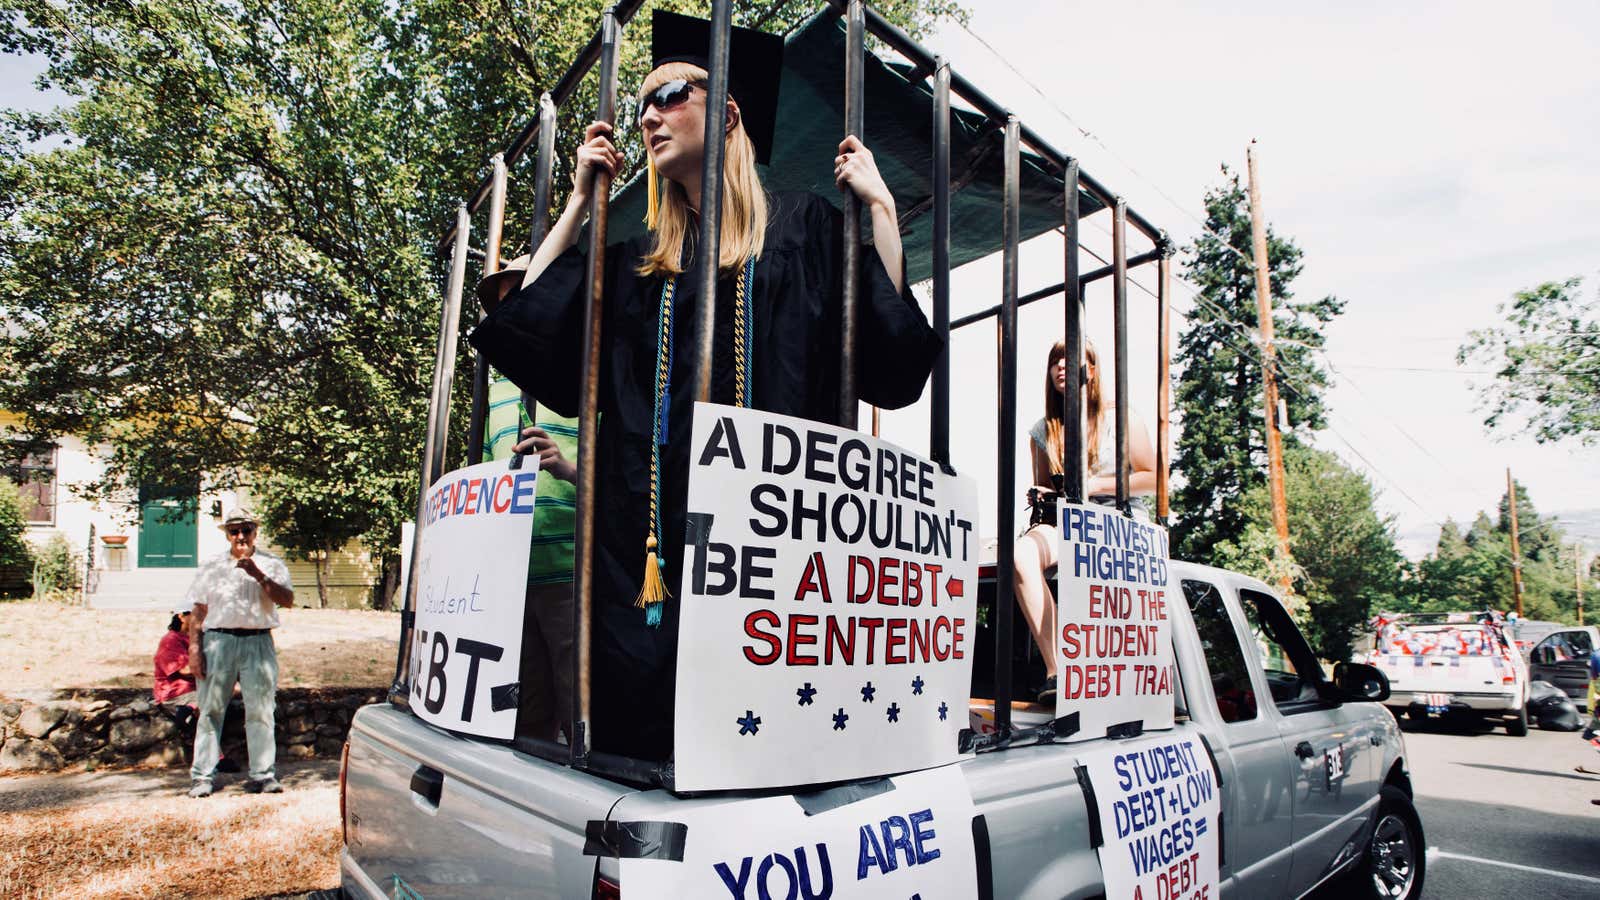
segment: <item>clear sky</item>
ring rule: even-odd
[[[1600,8],[1589,4],[1383,3],[1306,4],[1145,2],[1133,4],[1054,0],[975,4],[970,30],[946,26],[926,42],[966,75],[1185,245],[1198,233],[1204,191],[1219,182],[1222,162],[1243,172],[1246,144],[1256,139],[1267,219],[1305,251],[1305,270],[1293,288],[1304,299],[1333,293],[1348,302],[1346,313],[1329,328],[1326,361],[1336,367],[1332,428],[1314,441],[1370,473],[1412,556],[1430,546],[1442,518],[1467,519],[1498,502],[1509,465],[1543,512],[1600,508],[1600,449],[1490,437],[1475,406],[1474,377],[1462,373],[1453,356],[1469,330],[1496,324],[1495,305],[1542,281],[1585,275],[1587,291],[1600,288],[1600,68],[1593,63]],[[994,449],[980,440],[994,421],[994,329],[957,338],[956,408],[974,427],[957,429],[955,462],[966,471],[992,470]],[[1060,301],[1023,311],[1019,424],[1024,428],[1040,415],[1044,354],[1060,330]],[[953,304],[958,314],[998,301],[999,268],[974,266],[957,273]],[[1042,238],[1022,256],[1022,291],[1060,281],[1059,238]],[[1109,341],[1109,305],[1104,288],[1090,296],[1091,335],[1103,346]],[[925,424],[897,412],[884,436],[925,447]],[[1129,378],[1138,411],[1151,418],[1154,384],[1144,370]],[[1134,365],[1151,368],[1153,341],[1133,344]],[[1088,226],[1085,241],[1104,255],[1106,236]],[[1136,314],[1154,303],[1135,287],[1129,297]],[[1177,310],[1190,310],[1192,288],[1179,284]],[[1134,335],[1153,334],[1149,319],[1134,317]]]
[[[1309,4],[1009,0],[974,3],[971,31],[945,26],[926,42],[960,70],[1186,245],[1197,233],[1203,193],[1220,181],[1220,163],[1243,170],[1246,144],[1257,139],[1267,218],[1305,251],[1305,271],[1294,287],[1302,298],[1335,293],[1349,308],[1329,330],[1326,360],[1336,367],[1332,428],[1314,440],[1370,473],[1412,556],[1429,547],[1443,518],[1467,519],[1498,501],[1509,465],[1543,511],[1600,510],[1600,450],[1488,436],[1474,407],[1473,377],[1458,371],[1453,355],[1469,330],[1496,323],[1495,305],[1541,281],[1581,275],[1600,287],[1600,70],[1593,62],[1600,8],[1591,4],[1446,2]],[[993,327],[978,326],[956,336],[954,458],[959,469],[978,475],[985,500],[983,532],[993,535],[995,374]],[[1041,413],[1045,354],[1060,330],[1060,301],[1036,304],[1022,314],[1018,434],[1012,448],[1023,461],[1024,429]],[[1135,410],[1153,423],[1153,300],[1131,288]],[[997,302],[1000,269],[990,260],[957,272],[953,302],[956,316]],[[36,60],[0,57],[0,107],[49,105],[31,86]],[[1023,248],[1022,291],[1060,281],[1060,240],[1046,237]],[[926,411],[920,407],[885,415],[885,436],[919,451],[926,448]],[[1103,283],[1090,293],[1091,338],[1110,347],[1108,287]],[[1106,256],[1103,216],[1085,227],[1086,246]],[[1178,284],[1176,309],[1191,310],[1191,288]],[[1153,288],[1153,269],[1135,276]]]

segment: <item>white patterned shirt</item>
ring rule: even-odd
[[[239,568],[230,550],[210,558],[200,565],[187,594],[189,605],[202,604],[208,606],[203,628],[235,628],[268,629],[280,626],[277,609],[256,580]],[[292,590],[289,568],[281,559],[257,548],[251,557],[265,576],[282,587]]]

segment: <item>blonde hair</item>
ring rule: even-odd
[[[1064,454],[1063,421],[1064,398],[1055,387],[1052,373],[1055,364],[1065,358],[1065,341],[1057,341],[1050,351],[1046,368],[1045,416],[1047,453],[1051,474],[1063,474],[1062,459]],[[1085,339],[1083,343],[1085,362],[1094,364],[1083,383],[1087,394],[1084,405],[1086,431],[1084,438],[1088,456],[1087,474],[1092,475],[1099,467],[1099,438],[1105,412],[1097,353],[1091,341]]]
[[[726,135],[723,169],[723,185],[719,269],[735,270],[762,254],[768,215],[768,200],[756,169],[756,152],[741,119]],[[653,247],[642,259],[636,271],[644,276],[681,274],[684,242],[688,236],[692,219],[684,187],[661,176],[650,161],[646,177],[648,202],[646,223],[655,236]],[[706,71],[687,62],[671,62],[654,69],[646,78],[639,92],[639,100],[668,81],[684,79],[703,87],[708,79]]]

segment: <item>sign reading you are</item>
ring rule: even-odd
[[[1058,676],[1057,717],[1078,713],[1080,729],[1067,740],[1087,740],[1105,737],[1108,728],[1137,722],[1145,731],[1172,727],[1174,720],[1174,674],[1170,624],[1167,611],[1169,547],[1166,529],[1122,515],[1110,507],[1061,503],[1058,513],[1060,532],[1056,656]]]
[[[945,474],[938,466],[886,442],[848,430],[781,415],[710,404],[696,404],[692,436],[676,693],[675,785],[678,790],[757,788],[825,782],[932,767],[957,758],[959,730],[965,725],[976,620],[977,492],[974,480]]]
[[[964,900],[978,895],[976,859],[972,830],[974,806],[960,767],[947,767],[895,777],[889,784],[868,784],[876,793],[846,805],[810,812],[791,796],[730,799],[680,808],[675,815],[686,828],[682,860],[623,858],[619,866],[624,900],[664,900],[682,898],[716,900],[778,900],[782,898],[817,900]]]
[[[510,738],[514,732],[528,559],[538,475],[537,456],[529,456],[521,469],[511,470],[504,461],[485,463],[452,471],[436,481],[426,494],[418,567],[415,623],[410,660],[411,707],[421,719],[449,730],[483,737]]]

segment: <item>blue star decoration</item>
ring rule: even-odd
[[[863,702],[873,702],[876,689],[870,681],[861,689],[862,698]]]
[[[897,703],[891,703],[891,706],[886,709],[887,716],[889,722],[894,723],[898,722],[900,710]]]
[[[919,674],[912,683],[913,693],[915,695],[921,695],[923,692],[923,688],[925,683]]]
[[[948,704],[942,701],[938,708],[939,718],[942,721],[947,720],[948,710]]]
[[[833,716],[834,730],[844,730],[846,727],[846,723],[849,717],[842,708],[841,706]]]
[[[798,706],[813,705],[813,698],[817,691],[810,682],[805,682],[802,688],[796,690],[798,698]]]
[[[747,734],[754,735],[757,733],[762,720],[761,718],[753,715],[753,711],[747,710],[745,716],[736,720],[740,726],[739,734],[743,735]]]

